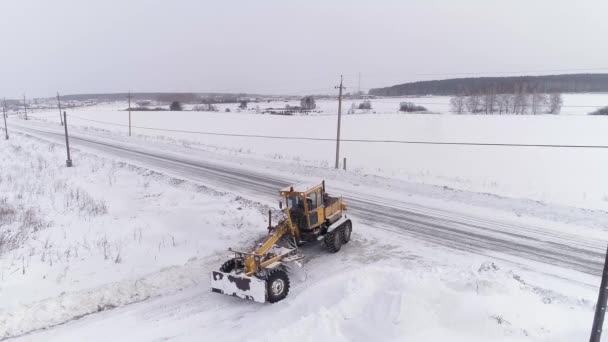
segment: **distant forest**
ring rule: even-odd
[[[241,97],[255,96],[255,95],[248,94],[208,93],[131,93],[131,97],[132,101],[143,100],[153,100],[161,102],[167,102],[178,101],[184,103],[205,103],[209,102],[216,103],[238,103]],[[113,102],[114,101],[126,101],[128,94],[126,93],[116,93],[112,94],[86,94],[62,95],[62,100],[70,100],[81,101],[92,100]]]
[[[516,93],[523,87],[541,93],[571,93],[594,92],[608,92],[608,74],[569,74],[565,75],[532,76],[500,77],[463,78],[407,83],[388,87],[371,89],[369,95],[384,96],[423,95],[466,95],[486,93],[489,89],[498,94],[509,94]]]

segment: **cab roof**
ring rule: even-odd
[[[281,193],[288,192],[295,192],[304,193],[322,186],[322,183],[314,183],[311,182],[307,183],[300,183],[292,185],[290,185],[280,190]]]

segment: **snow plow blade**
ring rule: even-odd
[[[211,287],[213,292],[234,296],[244,299],[250,300],[261,303],[266,303],[266,283],[265,281],[255,277],[251,277],[243,275],[237,275],[230,273],[226,273],[218,271],[213,271],[211,275]]]

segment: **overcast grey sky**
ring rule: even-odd
[[[357,88],[357,73],[362,72],[362,87],[367,88],[424,79],[436,79],[462,75],[442,75],[448,73],[600,68],[608,73],[608,0],[513,0],[507,1],[475,0],[443,1],[421,0],[382,1],[328,0],[289,1],[115,0],[1,0],[0,5],[0,29],[2,40],[0,51],[0,96],[51,96],[57,91],[64,93],[177,91],[192,92],[318,93],[331,91],[342,72],[350,89]]]

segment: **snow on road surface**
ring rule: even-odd
[[[13,271],[5,273],[0,290],[0,336],[14,336],[47,326],[69,322],[51,329],[21,336],[22,340],[185,340],[202,339],[235,341],[328,340],[366,341],[370,339],[423,341],[444,339],[470,341],[573,341],[587,338],[606,238],[607,213],[416,184],[358,173],[339,171],[202,150],[138,138],[129,139],[96,131],[73,129],[75,169],[63,169],[63,150],[32,138],[15,134],[0,156],[10,162],[16,173],[32,174],[31,168],[19,169],[18,164],[48,165],[39,173],[65,181],[67,186],[77,186],[107,202],[108,213],[92,219],[59,211],[49,217],[50,226],[31,234],[22,247],[0,257]],[[248,241],[264,233],[265,206],[277,207],[276,191],[293,182],[326,179],[329,190],[345,194],[355,223],[353,241],[338,254],[329,256],[320,245],[305,247],[306,263],[296,274],[289,298],[275,305],[261,305],[210,293],[207,274],[226,258],[225,248],[247,245]],[[121,262],[116,263],[116,250],[106,259],[101,241],[90,254],[71,259],[66,277],[58,277],[68,264],[66,258],[56,258],[52,266],[41,258],[48,235],[61,253],[83,237],[105,234],[113,241],[123,241]],[[61,144],[60,128],[10,120],[16,130]],[[42,191],[42,195],[26,203],[39,203],[42,213],[53,213],[53,205],[66,197],[65,192]],[[33,176],[19,188],[36,188],[39,181]],[[146,226],[142,244],[133,228]],[[25,275],[19,262],[31,252]],[[28,154],[20,154],[9,146],[24,146]],[[99,310],[103,311],[74,321],[70,320]],[[168,235],[179,235],[177,247]]]

